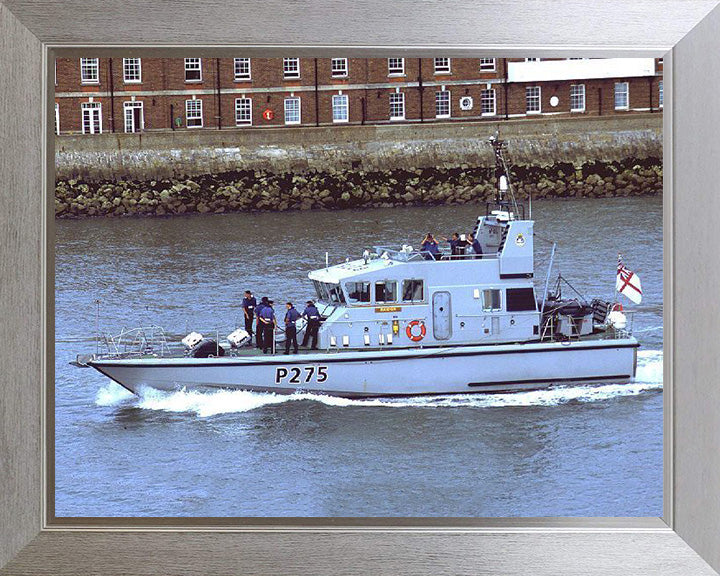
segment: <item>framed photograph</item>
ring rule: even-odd
[[[136,57],[55,59],[55,428],[52,440],[55,484],[47,506],[54,523],[86,521],[93,517],[219,517],[237,524],[370,517],[464,517],[650,517],[662,515],[662,60],[650,58],[157,58],[135,51]],[[622,494],[607,492],[607,484],[624,483]]]
[[[72,5],[52,18],[30,2],[0,2],[2,98],[18,106],[3,108],[3,293],[5,382],[1,449],[2,573],[449,573],[522,574],[530,563],[537,573],[713,574],[718,567],[720,462],[713,448],[720,420],[712,407],[720,394],[713,387],[713,263],[713,141],[720,114],[709,105],[720,81],[720,67],[712,56],[720,16],[713,2],[669,3],[652,28],[640,3],[622,17],[577,3],[548,13],[568,34],[563,40],[536,29],[531,11],[508,4],[501,19],[496,6],[454,5],[454,22],[484,21],[487,32],[438,19],[443,6],[414,7],[406,39],[367,6],[276,7],[272,25],[258,15],[223,21],[224,5],[207,6],[201,27],[186,11],[171,18],[188,31],[180,35],[151,23],[172,17],[155,3],[127,38],[118,38],[111,5],[88,12]],[[574,361],[588,369],[586,395],[615,394],[614,380],[642,370],[643,409],[597,413],[580,427],[596,441],[581,457],[589,461],[603,450],[602,428],[632,416],[636,450],[624,449],[624,471],[568,502],[569,486],[537,489],[512,461],[537,457],[540,468],[560,462],[553,481],[573,480],[568,436],[552,435],[558,451],[508,444],[504,465],[507,482],[524,480],[535,501],[523,501],[516,485],[482,499],[470,462],[476,453],[455,442],[471,431],[455,431],[453,447],[429,456],[440,468],[412,457],[419,454],[395,427],[412,430],[418,409],[395,401],[393,419],[378,417],[376,397],[411,397],[403,380],[352,375],[352,348],[385,350],[405,338],[402,361],[436,341],[461,338],[466,328],[507,347],[496,335],[521,330],[533,313],[543,321],[525,326],[544,345],[571,346],[603,325],[613,334],[612,349],[632,348],[630,373],[612,374],[590,357]],[[614,288],[635,303],[641,291],[649,320],[636,328],[652,358],[637,352],[626,323],[633,318],[610,300],[563,299],[560,288],[570,271],[550,281],[555,247],[540,248],[533,229],[521,230],[532,194],[522,178],[521,121],[510,121],[516,106],[536,127],[536,137],[551,130],[556,147],[572,148],[542,111],[603,117],[603,105],[637,124],[662,151],[663,196],[632,204],[633,187],[652,186],[660,165],[635,166],[595,177],[627,192],[625,211],[600,224],[584,221],[593,210],[570,210],[572,222],[645,247],[639,270],[628,253],[609,264]],[[439,201],[381,216],[397,204],[416,205],[413,161],[397,158],[380,167],[347,156],[347,174],[381,173],[375,205],[356,202],[348,176],[318,169],[327,133],[368,134],[364,146],[381,146],[398,126],[422,121],[456,131],[464,115],[474,130],[495,127],[500,134],[481,134],[491,169],[484,175],[463,167],[455,188],[489,195],[485,220],[461,197],[444,213]],[[472,295],[485,316],[462,312],[462,299],[451,300],[455,315],[443,333],[442,310],[452,305],[431,291],[430,267],[490,266],[495,257],[515,284],[503,292]],[[114,231],[102,225],[129,219],[95,219],[74,227],[54,223],[56,213],[80,216],[225,212],[218,193],[235,200],[231,188],[261,188],[296,191],[297,197],[253,198],[253,219],[218,216],[141,219]],[[254,131],[248,146],[276,150],[223,180],[175,179],[189,160],[208,167],[195,174],[223,174],[222,159],[177,151],[188,138],[247,162],[248,151],[223,135],[274,123],[287,128]],[[333,446],[348,461],[329,470],[330,448],[312,440],[312,414],[288,415],[287,392],[298,391],[291,378],[305,378],[310,410],[343,412]],[[142,183],[88,136],[110,127],[143,163],[164,133],[174,142]],[[193,372],[251,361],[273,375],[274,386],[252,392],[216,374],[221,392],[195,390]],[[542,63],[587,69],[603,59],[622,58],[653,67],[645,76],[629,67],[600,84],[546,78]],[[423,369],[408,367],[413,384],[423,381],[424,427],[464,426],[429,414],[456,399]],[[139,307],[146,327],[174,320],[172,336],[154,329],[117,335],[97,340],[72,331],[75,326],[113,329]],[[245,321],[247,290],[282,301],[267,318],[289,325],[278,331]],[[98,369],[94,391],[56,393],[56,378],[72,381],[70,370]],[[500,393],[512,382],[562,380],[557,371],[515,379],[496,368],[497,378],[467,384]],[[293,348],[313,356],[315,310],[319,346],[332,352],[334,364],[313,361],[311,374],[291,361]],[[243,82],[276,69],[298,89],[245,88]],[[382,82],[365,81],[362,99],[353,75],[359,63],[382,67]],[[310,114],[323,133],[307,128],[316,164],[292,139]],[[548,279],[533,279],[521,252],[534,243]],[[203,457],[214,425],[235,430],[214,436],[225,445],[222,461]],[[536,202],[531,220],[550,219],[541,232],[563,231],[547,202]],[[404,469],[408,482],[382,488],[383,461]],[[439,195],[450,173],[429,174],[425,165],[415,176]],[[466,476],[441,478],[448,452],[465,464]],[[214,189],[207,201],[185,201],[176,187]],[[180,436],[193,463],[173,480]],[[244,490],[217,496],[228,473],[243,477]],[[156,384],[140,405],[127,395],[139,380]],[[268,166],[285,162],[301,181],[283,182]],[[118,78],[117,101],[96,94],[106,78]],[[422,220],[438,222],[431,230],[451,247],[434,251]],[[403,194],[382,198],[383,184],[406,178]],[[168,360],[155,349],[183,339],[178,358]],[[362,460],[363,451],[380,455],[389,436],[397,436],[394,454]],[[324,76],[349,86],[324,95],[318,88]],[[79,134],[73,146],[56,150],[54,134]],[[219,311],[234,317],[214,332],[206,324]],[[370,250],[372,231],[399,244]],[[261,402],[261,422],[235,418]],[[475,423],[479,435],[508,428],[505,424]],[[561,388],[559,404],[587,401]],[[371,411],[380,434],[369,434],[362,421]],[[87,432],[109,425],[102,411],[112,412],[113,434]],[[623,242],[604,242],[595,230],[598,255]],[[153,454],[169,466],[131,463]],[[433,321],[400,313],[426,307]],[[578,288],[592,288],[599,283],[584,271]],[[163,370],[182,370],[182,390],[163,387],[181,377]],[[468,62],[480,63],[470,82],[461,69]],[[90,348],[66,368],[68,350]],[[407,273],[366,276],[373,266]],[[377,20],[377,28],[360,35],[357,23]],[[508,312],[507,327],[490,321],[495,312]],[[160,201],[145,202],[140,187],[150,187]],[[528,391],[513,389],[515,402],[528,403]],[[355,206],[363,212],[332,212],[322,208]],[[142,351],[118,355],[128,340]],[[507,238],[494,239],[492,227],[507,228]],[[577,138],[587,120],[571,119]],[[378,485],[357,490],[353,478]],[[348,478],[329,483],[322,471]],[[225,278],[236,278],[224,294],[219,288]],[[217,266],[202,265],[218,249]],[[268,447],[284,457],[263,459]],[[523,95],[507,87],[511,74]],[[663,485],[653,482],[663,461]],[[164,81],[157,93],[143,83]],[[424,483],[422,469],[440,477]],[[365,228],[358,236],[347,230],[358,223]],[[309,269],[312,286],[299,286]],[[305,470],[310,455],[321,465]],[[408,91],[415,79],[425,90]]]

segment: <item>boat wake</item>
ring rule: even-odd
[[[244,391],[198,392],[194,391],[163,392],[147,388],[139,398],[112,381],[97,392],[96,405],[101,406],[134,405],[139,408],[148,410],[195,414],[199,417],[209,417],[222,414],[246,412],[271,405],[301,401],[312,401],[335,407],[375,407],[398,408],[414,407],[435,408],[447,407],[480,408],[550,406],[572,403],[585,403],[606,401],[615,398],[633,396],[662,389],[663,367],[663,354],[661,350],[638,351],[638,364],[635,382],[627,384],[607,384],[601,385],[559,386],[542,390],[504,394],[462,394],[396,398],[348,399],[308,393],[298,393],[291,395],[282,395]]]

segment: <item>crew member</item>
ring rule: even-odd
[[[452,234],[450,238],[443,238],[443,241],[448,242],[450,246],[451,254],[451,260],[457,257],[460,255],[459,246],[461,242],[459,234],[457,232]]]
[[[421,246],[421,251],[425,252],[424,257],[427,260],[440,260],[440,252],[438,247],[438,243],[435,239],[432,234],[428,233],[423,240]]]
[[[294,353],[297,355],[298,351],[297,332],[296,321],[301,317],[300,313],[296,310],[291,302],[287,302],[286,305],[287,311],[284,318],[286,339],[285,342],[285,354],[289,354],[291,343],[294,349]]]
[[[467,242],[471,247],[475,255],[474,258],[481,258],[483,253],[481,245],[477,238],[475,238],[473,234],[470,232],[467,236]]]
[[[250,337],[250,341],[249,346],[252,346],[252,337],[254,332],[253,325],[255,310],[257,303],[256,299],[250,290],[246,290],[244,293],[244,297],[242,302],[242,306],[244,314],[244,319],[245,329],[248,333]]]
[[[274,331],[277,325],[275,314],[272,305],[274,301],[268,300],[266,305],[265,305],[257,311],[258,321],[258,325],[263,353],[273,352],[274,338]]]
[[[315,306],[313,301],[310,300],[306,302],[306,306],[302,315],[307,321],[305,332],[302,343],[302,347],[307,347],[309,341],[312,341],[311,345],[311,349],[316,350],[318,349],[317,343],[318,341],[318,333],[320,325],[320,315],[318,310]]]
[[[260,304],[257,305],[255,310],[256,322],[256,328],[255,332],[256,336],[256,347],[259,349],[263,349],[263,331],[261,330],[260,313],[263,308],[269,305],[269,301],[268,297],[262,297]]]

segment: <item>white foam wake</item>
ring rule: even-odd
[[[450,407],[477,408],[551,406],[577,402],[583,403],[605,401],[617,398],[637,395],[662,388],[663,356],[660,350],[639,351],[636,379],[630,383],[596,385],[560,386],[542,390],[504,394],[470,394],[423,396],[406,398],[348,399],[308,393],[298,393],[291,395],[224,390],[213,392],[182,391],[174,392],[164,392],[146,388],[138,398],[111,381],[97,393],[96,403],[101,406],[109,406],[123,404],[133,404],[142,409],[194,414],[200,417],[210,417],[214,415],[245,412],[271,405],[301,401],[312,401],[335,407],[370,407],[403,408],[411,407],[434,408]]]

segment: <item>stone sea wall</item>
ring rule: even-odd
[[[358,171],[314,171],[297,174],[274,174],[262,171],[228,173],[181,179],[154,180],[149,182],[125,181],[102,183],[58,182],[56,189],[56,217],[75,218],[94,216],[163,216],[175,214],[326,209],[420,205],[460,204],[490,200],[494,193],[494,177],[491,169],[466,166],[451,168],[404,169],[370,172]],[[636,160],[614,163],[588,163],[580,167],[570,164],[558,164],[551,167],[514,167],[515,189],[521,199],[531,194],[534,199],[555,198],[605,197],[658,194],[662,189],[662,171],[660,159],[648,158],[638,164]]]
[[[517,194],[522,198],[531,193],[533,199],[624,196],[656,194],[662,191],[662,138],[660,114],[625,117],[502,122],[454,125],[346,127],[219,132],[139,135],[135,134],[61,138],[56,141],[57,176],[55,200],[56,217],[164,216],[175,214],[328,209],[483,202],[494,195],[493,154],[484,140],[497,129],[508,142],[508,154]],[[243,139],[230,146],[229,138]]]

